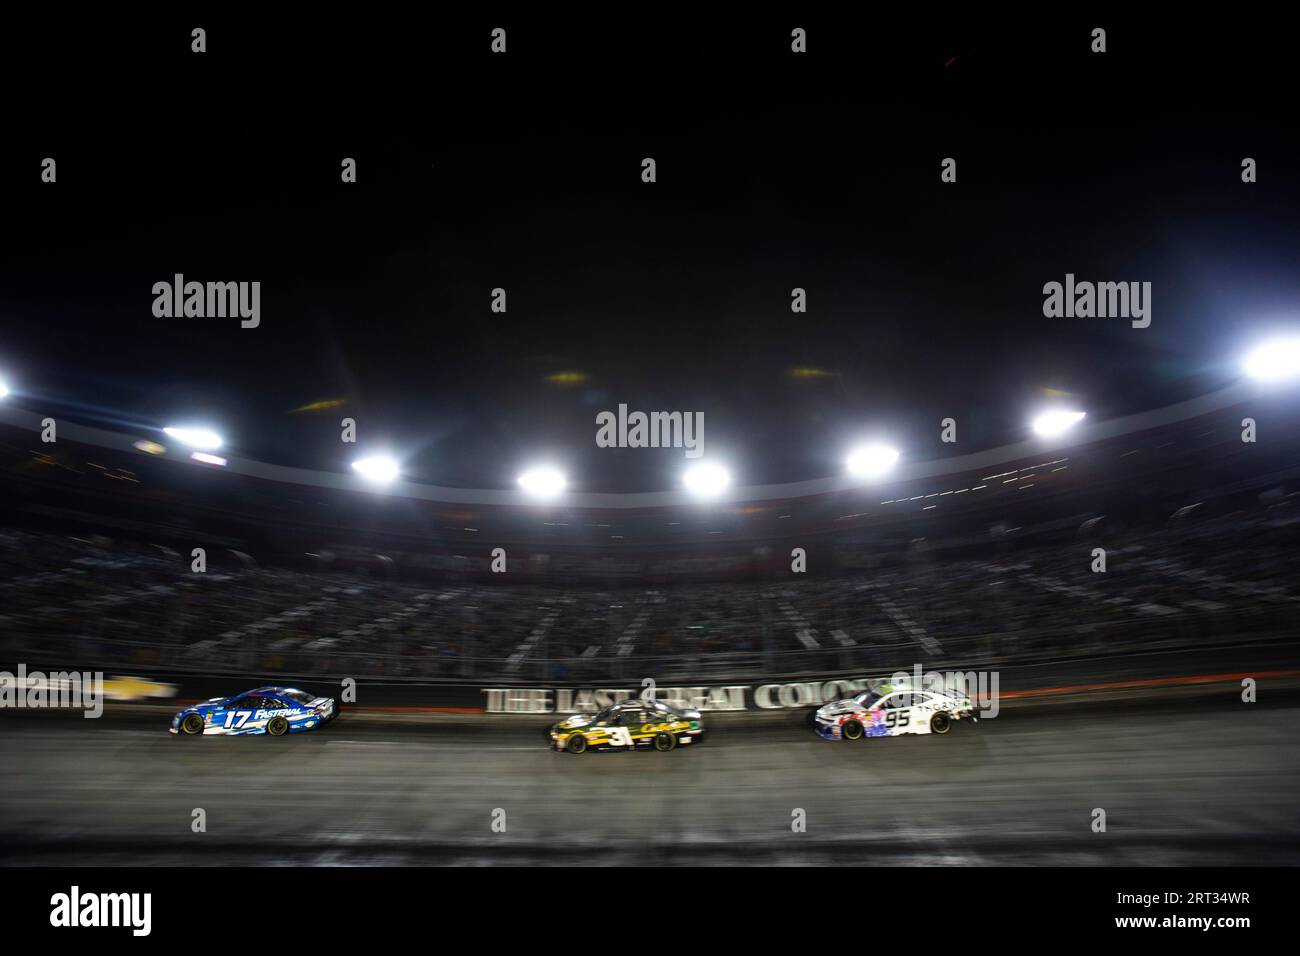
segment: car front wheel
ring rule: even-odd
[[[181,721],[181,729],[184,734],[189,736],[202,735],[204,728],[204,718],[198,714],[189,714]]]
[[[848,720],[842,726],[842,735],[845,740],[856,740],[861,739],[864,735],[864,728],[860,721],[856,720]]]
[[[588,742],[585,736],[575,733],[568,738],[565,748],[569,753],[580,754],[584,752],[587,748]]]

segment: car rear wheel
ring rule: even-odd
[[[275,716],[266,724],[266,731],[268,735],[277,737],[286,734],[289,728],[288,720],[283,716]]]
[[[857,720],[848,720],[842,726],[842,735],[844,739],[851,740],[856,740],[861,739],[864,735],[864,729],[862,723]]]
[[[952,720],[948,713],[942,712],[938,712],[933,715],[930,722],[931,731],[936,734],[944,734],[949,732],[952,726]]]
[[[655,749],[660,752],[667,752],[675,748],[677,744],[676,737],[669,733],[662,732],[655,735],[653,743]]]
[[[565,749],[570,753],[579,754],[583,753],[587,749],[588,743],[587,738],[583,735],[579,733],[575,733],[568,738]]]
[[[190,736],[201,735],[204,729],[204,719],[199,714],[189,714],[181,721],[181,730],[183,734]]]

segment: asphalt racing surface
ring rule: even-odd
[[[0,717],[0,860],[14,864],[390,864],[544,863],[981,864],[1294,864],[1300,861],[1300,700],[1293,696],[1252,705],[1218,692],[1203,700],[1007,709],[996,718],[946,735],[834,743],[817,739],[794,713],[766,719],[715,718],[706,743],[669,752],[558,754],[546,749],[543,718],[495,720],[477,717],[370,723],[344,717],[324,731],[285,737],[177,739],[166,732],[167,714],[89,720],[69,714],[33,713]],[[1106,833],[1092,831],[1094,808],[1106,811]],[[206,812],[206,832],[191,831],[196,807]],[[799,810],[806,821],[805,833],[791,830]]]

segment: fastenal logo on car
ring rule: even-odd
[[[131,927],[134,936],[148,936],[151,931],[151,893],[82,893],[77,885],[73,885],[69,893],[58,893],[51,896],[50,924],[57,928],[90,928]]]

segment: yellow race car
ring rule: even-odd
[[[662,701],[633,699],[615,704],[593,714],[576,714],[550,727],[548,735],[554,749],[570,753],[582,753],[589,749],[605,750],[618,749],[652,749],[663,752],[699,741],[703,733],[700,712],[694,709],[677,708]]]

